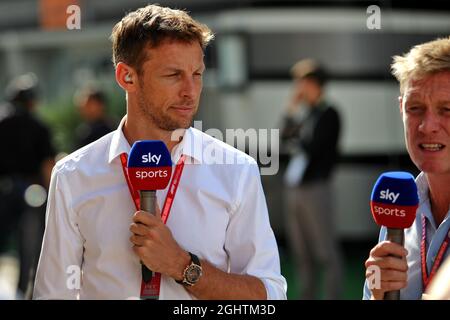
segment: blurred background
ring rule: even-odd
[[[391,56],[407,52],[412,46],[450,33],[450,3],[443,1],[407,2],[393,1],[340,1],[188,0],[160,1],[160,5],[188,10],[196,19],[206,24],[214,31],[216,38],[206,52],[203,96],[196,120],[201,120],[203,129],[216,128],[222,131],[235,128],[278,129],[292,90],[290,68],[299,59],[312,57],[320,61],[328,71],[330,79],[326,87],[326,97],[335,104],[341,116],[342,124],[339,161],[333,177],[338,238],[345,257],[343,299],[361,299],[364,279],[364,262],[371,247],[377,242],[378,228],[373,222],[368,204],[373,183],[384,170],[407,170],[416,175],[416,169],[409,159],[404,145],[402,124],[398,109],[398,85],[390,73]],[[147,4],[146,0],[0,0],[0,101],[7,100],[5,89],[12,78],[28,72],[34,73],[39,82],[37,115],[50,130],[52,142],[57,153],[71,153],[77,146],[77,133],[83,120],[74,97],[79,89],[88,85],[104,91],[108,121],[114,127],[125,113],[125,94],[115,82],[109,37],[113,26],[128,12]],[[280,149],[280,168],[278,174],[262,176],[271,222],[279,245],[283,274],[288,280],[288,298],[296,298],[300,289],[296,281],[298,277],[287,247],[283,219],[285,212],[282,177],[289,157]],[[14,233],[9,237],[0,257],[0,284],[8,296],[15,296],[19,275],[19,245]],[[66,8],[74,4],[80,7],[80,29],[68,30]],[[380,7],[380,28],[369,28],[367,22],[371,14],[366,11],[371,4]],[[0,136],[2,140],[14,139],[15,134]],[[8,156],[8,150],[1,150],[2,157]]]

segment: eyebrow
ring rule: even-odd
[[[406,99],[405,101],[407,105],[412,104],[423,104],[423,101],[420,99]]]
[[[170,65],[166,65],[161,68],[161,70],[166,71],[183,71],[183,69],[176,66]],[[194,70],[201,70],[206,69],[206,66],[203,64],[196,69]]]
[[[423,101],[419,99],[415,98],[411,98],[413,99],[407,99],[406,101],[406,105],[421,104],[423,104]],[[443,105],[450,104],[450,99],[447,99],[443,100],[438,100],[436,104],[440,106],[441,105]]]
[[[169,66],[165,66],[161,68],[161,71],[164,72],[168,72],[181,71],[181,69],[177,67]]]

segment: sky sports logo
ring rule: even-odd
[[[144,179],[160,178],[164,178],[168,177],[168,171],[167,169],[153,168],[142,168],[140,171],[139,168],[135,168],[138,169],[133,172],[133,173],[137,179],[143,180]]]
[[[372,215],[375,221],[378,225],[390,228],[404,229],[410,227],[415,219],[419,201],[417,187],[413,177],[409,172],[395,171],[383,173],[376,181],[371,197],[370,206]]]
[[[391,208],[382,206],[375,204],[373,206],[373,211],[379,215],[393,216],[398,217],[405,217],[406,215],[406,211],[403,209],[399,209],[398,207],[394,208]]]
[[[380,193],[380,199],[392,201],[390,202],[395,203],[400,195],[400,193],[389,192],[391,191],[388,189],[384,190],[381,190]]]
[[[128,172],[131,184],[138,190],[156,190],[165,189],[170,180],[172,171],[172,163],[171,156],[163,141],[157,140],[143,140],[141,141],[136,141],[131,148],[128,158]]]
[[[162,154],[149,152],[141,155],[141,161],[142,167],[137,167],[129,168],[133,176],[137,179],[141,180],[146,179],[150,179],[167,178],[169,175],[169,169],[163,166],[159,166],[162,156]]]
[[[406,215],[406,211],[401,207],[403,206],[396,205],[395,207],[391,207],[390,205],[382,203],[378,203],[374,202],[373,205],[373,211],[379,215],[382,215],[400,217],[405,217]],[[400,193],[396,193],[392,192],[388,189],[384,190],[381,190],[379,195],[379,199],[391,201],[394,205],[398,199],[400,195]]]
[[[141,158],[142,158],[142,163],[154,164],[159,165],[161,158],[162,155],[160,154],[153,154],[149,152],[148,154],[143,154]]]

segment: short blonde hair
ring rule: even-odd
[[[393,63],[391,66],[392,73],[400,83],[400,91],[402,95],[406,86],[410,80],[417,80],[427,75],[438,72],[450,70],[450,37],[445,38],[441,38],[415,46],[407,53],[402,56],[393,56]]]
[[[327,76],[325,71],[318,61],[310,58],[306,58],[301,60],[297,62],[291,67],[290,72],[294,79],[303,79],[307,78],[314,79],[321,87],[325,84],[327,80]]]

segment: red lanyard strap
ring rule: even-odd
[[[173,201],[175,197],[184,167],[185,161],[185,155],[181,155],[181,156],[177,164],[171,181],[165,201],[163,207],[161,214],[161,220],[162,220],[164,224],[166,224],[173,202]]]
[[[450,231],[448,232],[446,237],[441,245],[432,267],[429,277],[427,273],[426,254],[426,218],[422,213],[422,229],[421,250],[421,265],[422,273],[423,291],[425,291],[428,285],[436,273],[443,259],[443,257],[446,251],[450,241]]]
[[[136,207],[136,211],[140,209],[140,199],[138,190],[135,190],[132,185],[129,176],[128,172],[127,163],[128,156],[126,153],[122,153],[120,156],[123,172],[125,178],[127,182],[128,187],[134,203]]]
[[[165,225],[166,224],[179,184],[184,167],[185,161],[185,155],[182,155],[177,163],[168,191],[161,214],[161,219]],[[152,279],[147,283],[141,280],[141,286],[140,295],[142,299],[159,299],[160,286],[161,282],[161,273],[154,273]],[[127,165],[127,153],[123,153],[120,155],[124,176],[127,182],[130,193],[137,210],[140,210],[140,199],[138,190],[134,189],[129,177]]]
[[[178,187],[184,167],[185,161],[185,155],[182,155],[177,163],[168,191],[163,207],[161,214],[161,218],[165,225],[167,221]],[[120,156],[122,165],[123,173],[128,185],[129,190],[135,204],[137,210],[140,210],[140,203],[139,192],[133,186],[129,177],[127,165],[127,158],[128,158],[126,153],[122,153]]]

